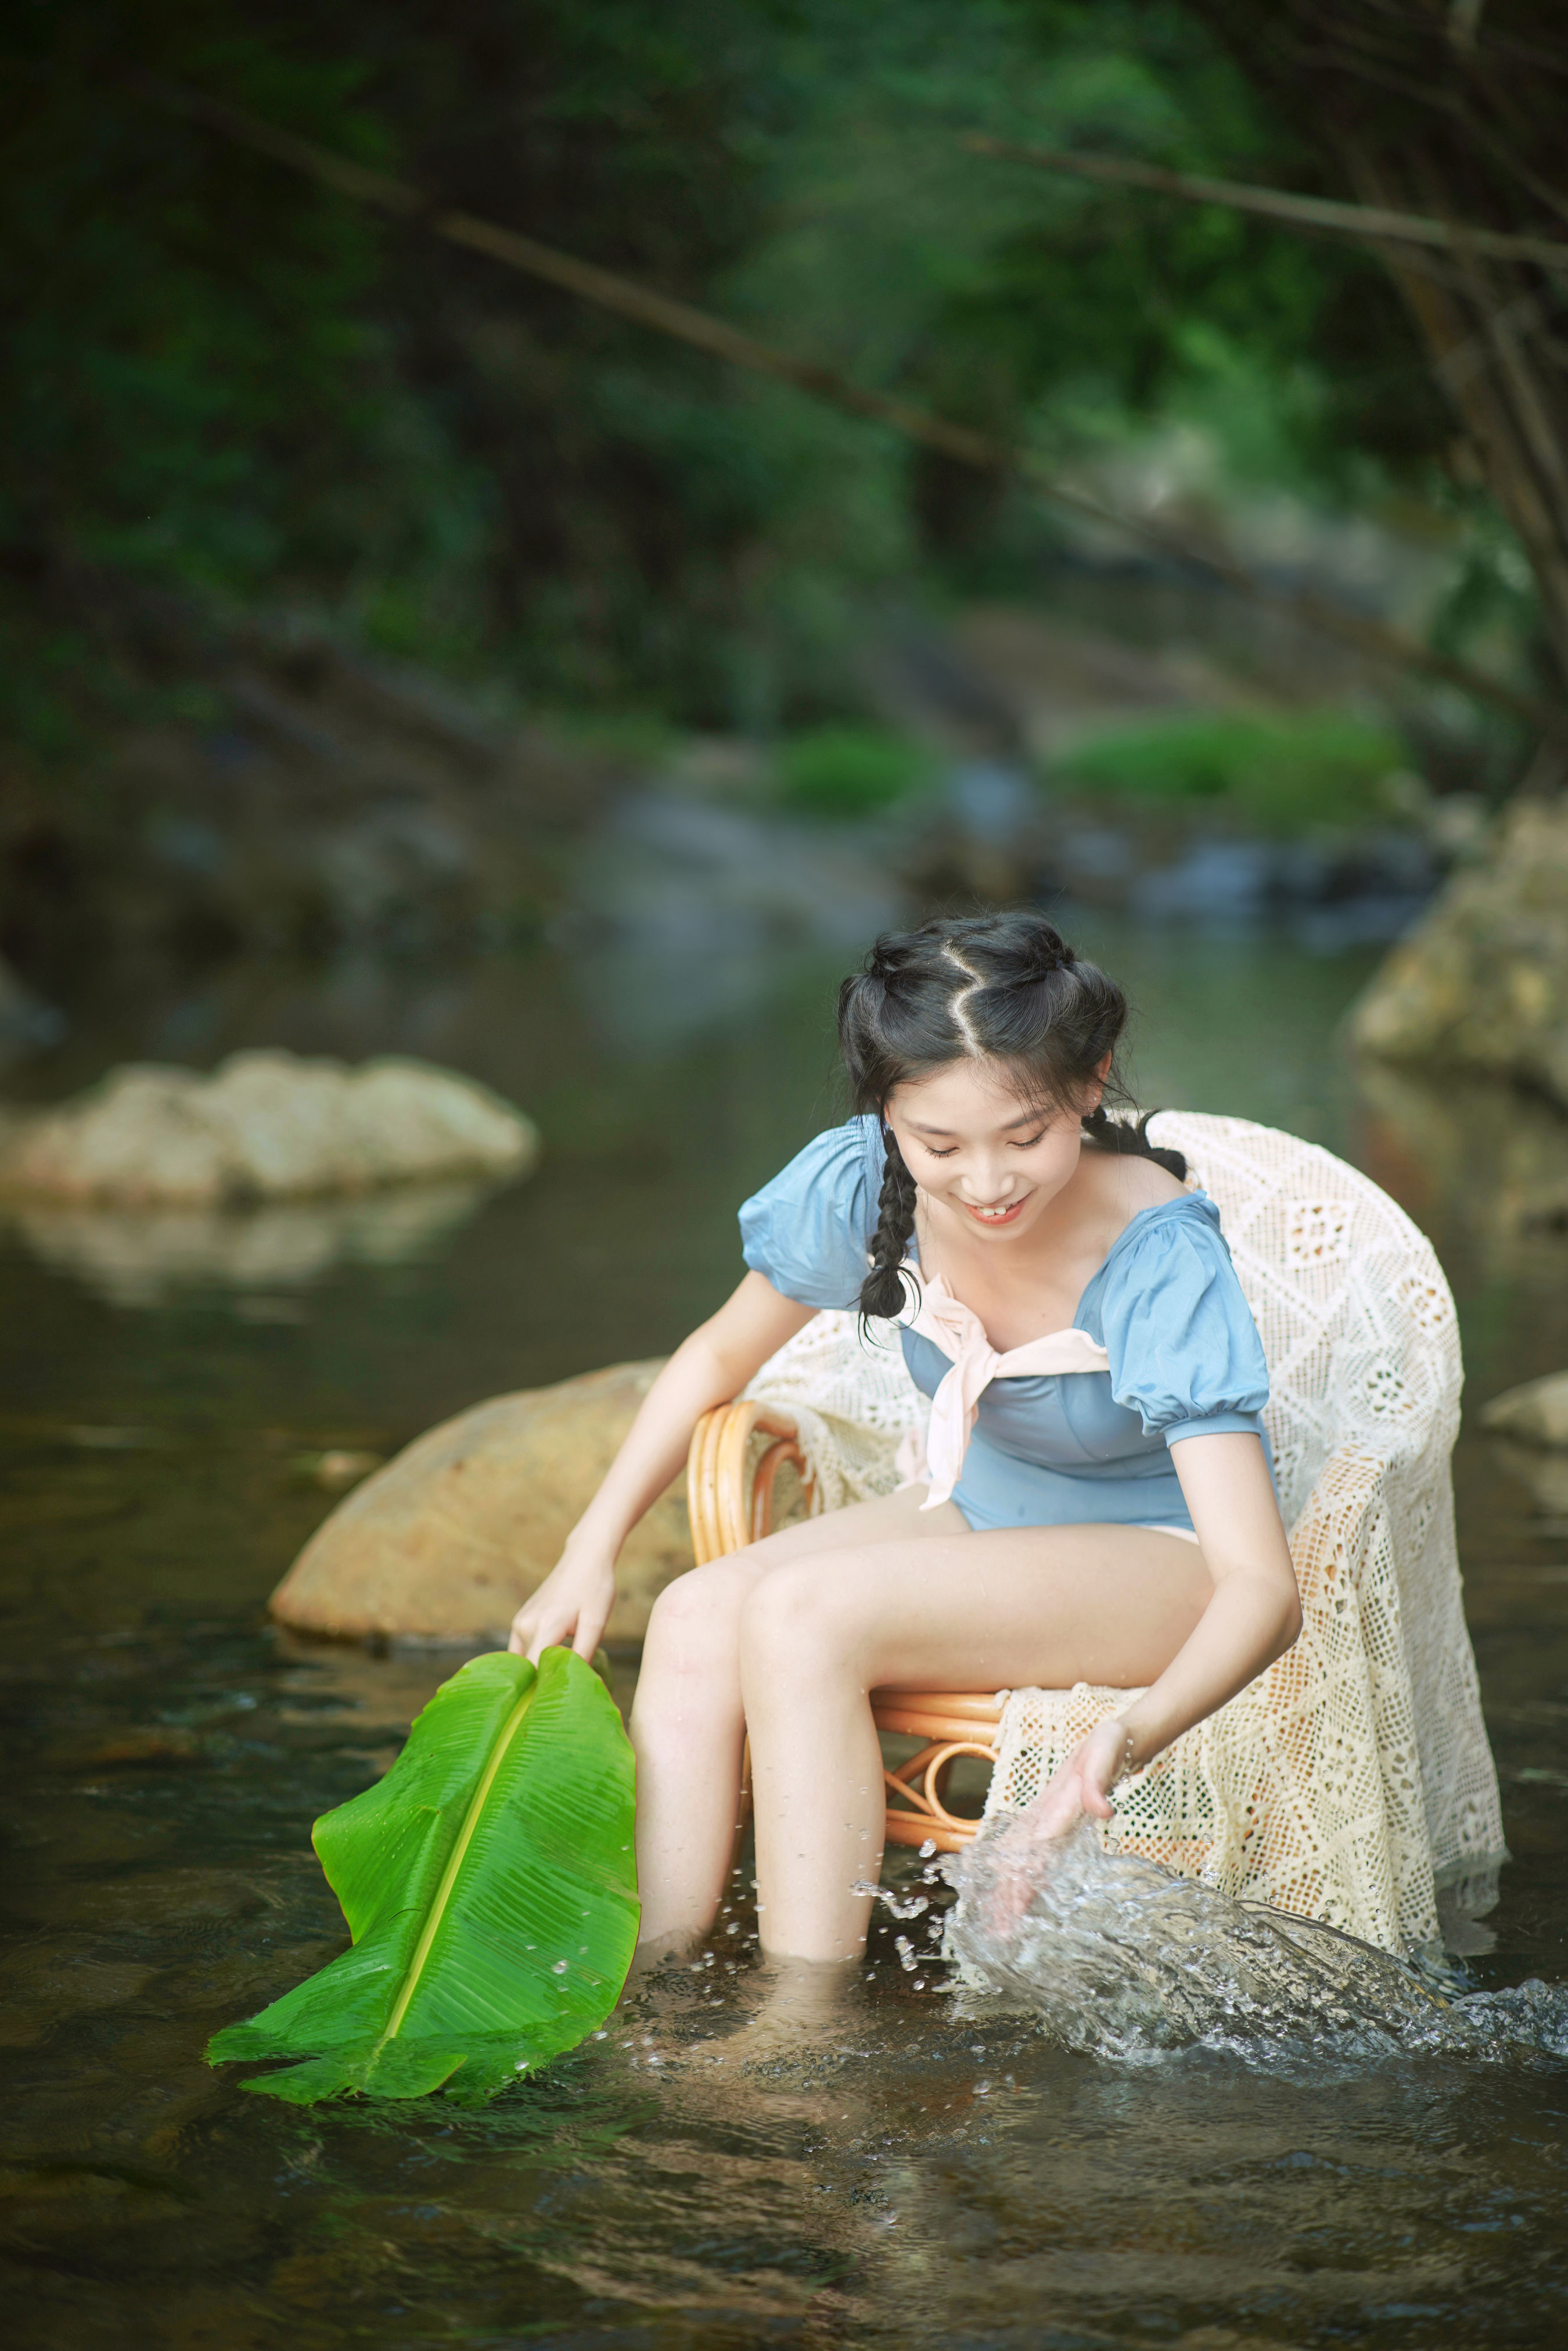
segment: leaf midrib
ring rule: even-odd
[[[382,2043],[398,2035],[429,1959],[431,1948],[449,1908],[455,1885],[499,1771],[537,1692],[539,1677],[536,1670],[499,1732],[489,1761],[476,1788],[431,1907],[381,2039]]]

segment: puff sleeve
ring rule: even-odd
[[[1260,1336],[1233,1268],[1213,1202],[1198,1193],[1151,1214],[1106,1262],[1098,1306],[1115,1400],[1139,1412],[1146,1433],[1162,1433],[1169,1446],[1194,1436],[1241,1431],[1262,1435],[1261,1413],[1269,1397],[1269,1377]]]
[[[749,1269],[761,1272],[781,1294],[810,1308],[854,1307],[868,1269],[867,1249],[877,1223],[884,1150],[876,1120],[864,1116],[815,1137],[764,1189],[745,1202],[739,1212],[744,1259]]]

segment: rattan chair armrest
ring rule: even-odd
[[[794,1419],[787,1412],[744,1397],[714,1406],[701,1417],[694,1431],[688,1459],[688,1499],[695,1562],[700,1565],[742,1549],[771,1530],[774,1480],[786,1460],[805,1468]],[[753,1473],[748,1460],[753,1437],[759,1435],[774,1439]]]

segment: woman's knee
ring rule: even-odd
[[[857,1673],[867,1631],[851,1569],[852,1555],[842,1552],[820,1552],[783,1563],[757,1580],[745,1597],[740,1616],[740,1656],[742,1679],[803,1673]]]
[[[730,1559],[693,1569],[678,1577],[655,1598],[650,1613],[639,1682],[639,1693],[649,1692],[667,1680],[726,1674],[732,1679],[736,1674],[741,1615],[750,1578]]]

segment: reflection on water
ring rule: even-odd
[[[1490,1439],[1491,1457],[1498,1468],[1523,1487],[1540,1518],[1554,1521],[1553,1532],[1568,1530],[1568,1452],[1533,1447],[1499,1436]]]
[[[763,810],[651,792],[632,796],[609,818],[584,864],[577,905],[561,927],[578,945],[575,972],[599,1031],[622,1052],[663,1051],[752,1012],[779,992],[781,976],[825,948],[850,959],[903,913],[901,888],[856,833],[848,844],[829,827],[795,824]]]
[[[111,1305],[153,1307],[177,1291],[207,1290],[251,1295],[305,1288],[341,1263],[389,1268],[433,1255],[496,1188],[492,1183],[470,1179],[403,1186],[358,1197],[285,1202],[242,1210],[172,1207],[138,1209],[54,1203],[13,1204],[4,1212],[14,1230],[43,1264],[77,1280]]]
[[[370,1783],[455,1656],[312,1648],[266,1629],[264,1596],[328,1503],[294,1468],[306,1449],[389,1447],[483,1395],[668,1347],[738,1277],[733,1205],[836,1112],[829,1019],[834,949],[688,1040],[628,1055],[556,956],[420,978],[233,973],[211,1000],[203,1059],[260,1038],[345,1055],[411,1049],[473,1071],[538,1115],[549,1147],[540,1174],[405,1252],[355,1245],[295,1284],[268,1272],[235,1295],[287,1295],[300,1319],[272,1322],[202,1311],[202,1283],[157,1282],[140,1313],[0,1234],[0,1717],[10,1928],[0,1954],[0,2274],[41,2351],[139,2343],[335,2351],[346,2341],[749,2351],[752,2345],[1183,2346],[1189,2351],[1543,2345],[1562,2336],[1568,2293],[1560,2061],[1508,2053],[1489,2022],[1471,2043],[1294,2049],[1287,2061],[1195,2043],[1133,2068],[1064,2046],[1000,2001],[966,2016],[925,1966],[905,1971],[894,1938],[929,1950],[922,1922],[884,1921],[842,2027],[776,2060],[725,2058],[754,2000],[751,1912],[733,1909],[707,1955],[641,1989],[613,2032],[479,2117],[445,2108],[291,2110],[244,2095],[202,2064],[204,2040],[334,1955],[342,1927],[307,1844],[311,1819]],[[1568,1363],[1568,1240],[1521,1217],[1501,1237],[1487,1206],[1490,1144],[1442,1090],[1416,1112],[1361,1111],[1331,1040],[1367,960],[1128,930],[1097,918],[1067,927],[1127,980],[1145,1014],[1138,1064],[1145,1099],[1262,1117],[1362,1155],[1433,1231],[1454,1277],[1477,1396]],[[1568,1977],[1568,1551],[1489,1439],[1466,1436],[1459,1455],[1460,1551],[1514,1858],[1473,1985],[1515,2014],[1521,1979]],[[97,1038],[103,1060],[159,1050],[119,1004]],[[92,1076],[81,1036],[61,1092]]]
[[[1355,1080],[1361,1112],[1361,1152],[1371,1171],[1429,1227],[1440,1223],[1449,1242],[1505,1277],[1524,1269],[1544,1242],[1548,1254],[1534,1262],[1556,1261],[1555,1246],[1568,1228],[1568,1119],[1544,1099],[1467,1072],[1449,1073],[1438,1082],[1394,1066],[1367,1061],[1358,1066]]]
[[[1356,1071],[1353,1155],[1400,1202],[1432,1238],[1460,1303],[1469,1407],[1528,1379],[1568,1366],[1568,1119],[1544,1100],[1459,1071],[1425,1080],[1405,1071],[1368,1063]],[[1517,1459],[1521,1449],[1485,1440],[1495,1463]],[[1554,1482],[1547,1460],[1537,1465],[1549,1484]]]

